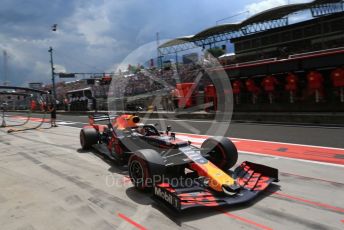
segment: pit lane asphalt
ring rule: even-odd
[[[144,119],[149,123],[159,123],[162,130],[168,125],[172,126],[173,131],[185,133],[204,134],[215,136],[218,135],[239,138],[290,143],[310,145],[330,147],[344,148],[344,143],[343,139],[344,135],[344,127],[337,127],[333,126],[329,127],[317,125],[299,125],[277,124],[248,123],[238,122],[218,122],[211,120],[195,120],[159,119],[155,119]],[[67,115],[57,114],[57,120],[65,125],[80,128],[88,123],[88,116]],[[217,132],[222,128],[228,126],[228,131],[226,128],[225,132]],[[42,115],[38,114],[34,114],[33,117],[41,117]],[[27,114],[19,114],[24,116]],[[14,115],[14,113],[10,113],[9,114]]]
[[[344,199],[343,190],[344,186],[343,167],[331,165],[298,161],[283,158],[262,156],[240,153],[238,163],[246,160],[278,168],[280,172],[280,182],[270,187],[270,191],[249,205],[222,208],[218,209],[207,208],[190,210],[180,214],[175,214],[162,208],[150,199],[150,195],[136,191],[128,180],[126,167],[120,167],[95,152],[81,151],[79,141],[79,128],[62,125],[56,128],[49,128],[49,124],[44,124],[40,129],[8,134],[5,128],[0,129],[0,223],[1,229],[31,229],[35,230],[58,229],[199,229],[324,229],[343,229]]]

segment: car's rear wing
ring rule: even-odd
[[[111,115],[107,114],[103,113],[105,114],[94,114],[89,116],[89,120],[90,124],[101,121],[108,121],[110,123],[112,122],[110,121],[118,117],[117,115]]]

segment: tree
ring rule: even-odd
[[[226,53],[225,52],[222,48],[218,47],[213,47],[215,48],[211,48],[206,51],[209,52],[213,57],[217,58],[222,55]]]

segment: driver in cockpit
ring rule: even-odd
[[[139,126],[137,129],[137,132],[142,135],[145,136],[147,134],[145,128],[143,126]]]

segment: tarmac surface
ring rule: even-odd
[[[59,127],[51,129],[49,124],[40,122],[42,118],[33,118],[23,126],[11,127],[18,132],[7,133],[8,128],[0,128],[0,221],[1,229],[222,229],[226,228],[237,229],[344,229],[344,157],[343,128],[332,127],[273,125],[234,123],[224,135],[232,137],[239,149],[239,163],[246,160],[278,168],[280,172],[280,182],[270,186],[268,191],[253,203],[244,206],[224,207],[220,209],[206,208],[187,210],[180,215],[162,207],[151,199],[149,194],[136,191],[127,177],[127,167],[120,167],[94,151],[88,152],[80,150],[79,137],[80,127],[87,122],[87,117],[73,116],[58,116]],[[163,128],[168,122],[181,138],[189,139],[198,146],[206,136],[188,134],[193,126],[201,134],[216,135],[205,121],[170,121],[160,124]],[[22,124],[26,121],[23,114],[6,118],[7,125]],[[149,120],[150,124],[162,120]],[[20,131],[24,126],[30,130]],[[276,151],[271,151],[272,147],[278,147]],[[224,126],[221,122],[214,127]],[[294,156],[290,149],[297,152]]]

